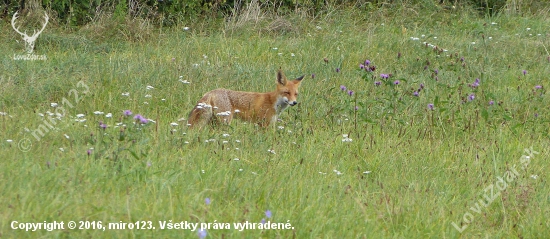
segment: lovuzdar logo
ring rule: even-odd
[[[18,27],[16,25],[16,21],[18,18],[18,12],[16,12],[13,16],[11,22],[11,24],[14,30],[22,36],[24,41],[25,41],[25,47],[27,54],[26,56],[14,56],[14,59],[19,60],[44,60],[46,59],[45,55],[34,55],[33,53],[35,45],[35,42],[47,25],[49,20],[49,16],[45,12],[44,20],[45,20],[41,29],[37,31],[37,29],[33,30],[33,34],[31,36],[27,35],[27,31],[20,31]]]

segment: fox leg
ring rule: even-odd
[[[217,123],[224,124],[230,124],[233,118],[233,113],[230,99],[229,98],[225,92],[221,92],[223,93],[216,94],[211,98],[213,113]]]
[[[215,118],[218,123],[223,124],[230,124],[233,118],[233,112],[231,111],[231,107],[218,106],[214,105],[216,106],[213,106],[213,114],[215,114]]]

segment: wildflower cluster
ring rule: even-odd
[[[147,141],[147,133],[142,130],[151,123],[156,123],[155,121],[147,118],[140,114],[133,114],[131,110],[123,110],[121,116],[120,121],[111,126],[108,125],[108,122],[100,121],[98,127],[100,131],[98,134],[90,134],[90,141],[95,147],[86,151],[86,155],[89,156],[93,155],[97,158],[102,157],[111,157],[110,153],[114,157],[118,158],[122,152],[128,150],[134,158],[139,156],[134,151],[139,149],[140,142]],[[150,168],[151,162],[149,160],[146,165]],[[103,112],[98,112],[94,113],[100,116]],[[112,127],[113,130],[107,130]],[[110,117],[113,115],[109,113]]]

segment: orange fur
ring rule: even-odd
[[[289,106],[293,106],[297,104],[298,89],[304,76],[298,78],[294,80],[289,81],[280,69],[277,73],[277,87],[275,91],[265,93],[236,91],[224,89],[219,89],[213,90],[205,94],[189,114],[188,123],[191,127],[197,127],[202,128],[203,126],[216,120],[219,122],[229,124],[234,117],[250,122],[257,123],[262,126],[266,127],[277,120],[278,115]]]

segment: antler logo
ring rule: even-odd
[[[42,28],[37,33],[35,29],[32,36],[27,36],[26,31],[24,32],[19,31],[17,27],[15,26],[15,22],[18,17],[18,12],[16,12],[13,16],[11,23],[14,30],[18,33],[23,36],[23,40],[25,41],[25,47],[28,54],[32,54],[34,49],[35,42],[37,39],[39,35],[45,28],[48,22],[49,18],[49,17],[46,12],[44,17],[45,21]]]

